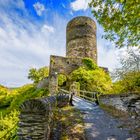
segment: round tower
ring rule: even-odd
[[[73,19],[67,24],[66,35],[66,56],[69,57],[83,57],[81,58],[87,57],[93,59],[96,64],[97,62],[97,55],[96,38],[96,25],[94,21],[91,18],[83,16],[81,16]]]

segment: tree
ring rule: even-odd
[[[137,48],[130,48],[126,50],[124,55],[120,57],[120,62],[121,66],[118,68],[116,68],[112,74],[112,77],[117,80],[118,79],[122,79],[127,73],[134,72],[132,73],[136,72],[140,72],[140,50]]]
[[[37,83],[47,77],[48,77],[49,73],[49,68],[47,67],[41,67],[43,68],[35,69],[37,68],[32,68],[29,70],[28,79],[30,79],[35,83]]]
[[[75,81],[80,83],[80,89],[90,91],[96,91],[102,93],[108,93],[110,92],[112,83],[109,74],[105,73],[103,69],[100,69],[100,68],[96,66],[96,68],[91,69],[91,66],[87,65],[90,67],[84,67],[86,66],[80,67],[72,72],[69,77],[69,80],[73,82]],[[87,64],[92,64],[91,62]]]
[[[140,53],[139,49],[134,49],[135,48],[131,49],[127,49],[125,52],[124,57],[123,55],[120,59],[121,66],[118,68],[116,68],[112,74],[113,78],[117,81],[113,84],[113,90],[114,88],[113,92],[116,93],[131,92],[138,91],[139,93],[140,89]]]
[[[105,38],[109,40],[114,41],[117,47],[132,46],[139,46],[140,42],[140,1],[138,0],[92,0],[89,5],[92,9],[92,12],[99,24],[103,26],[104,30],[106,33],[104,36]]]
[[[129,72],[125,74],[124,74],[122,79],[118,81],[116,81],[113,85],[113,91],[111,92],[116,93],[123,93],[130,92],[134,93],[132,92],[136,92],[140,93],[140,72]]]

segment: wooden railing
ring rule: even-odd
[[[70,91],[63,89],[59,89],[59,91],[65,94],[70,94]]]
[[[98,97],[99,93],[97,92],[93,92],[89,91],[79,90],[80,91],[76,91],[76,95],[74,96],[79,96],[80,97],[88,100],[94,102],[98,100]],[[70,91],[65,90],[63,89],[59,89],[60,92],[61,90],[61,92],[66,94],[70,94]]]
[[[94,102],[97,100],[98,100],[98,92],[85,91],[81,90],[77,93],[79,93],[78,96],[88,100]]]

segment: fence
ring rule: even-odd
[[[93,92],[80,90],[79,93],[78,97],[79,96],[83,98],[91,101],[94,102],[98,100],[98,97],[99,93],[97,92]]]

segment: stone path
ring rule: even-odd
[[[122,128],[122,122],[121,122],[117,119],[116,119],[109,115],[93,103],[88,102],[82,98],[74,97],[74,104],[76,108],[80,109],[83,115],[85,127],[85,130],[86,140],[137,140],[134,138],[136,137],[129,133],[129,132],[130,131],[125,128]]]

